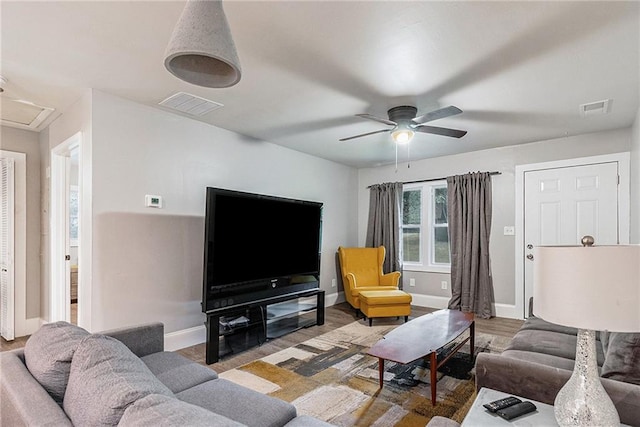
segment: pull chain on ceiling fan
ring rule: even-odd
[[[384,129],[357,135],[340,139],[340,141],[346,141],[362,137],[386,132],[390,132],[394,141],[399,144],[408,143],[413,137],[415,132],[427,133],[450,137],[459,138],[463,137],[468,132],[460,130],[448,128],[429,126],[425,125],[425,123],[455,115],[462,113],[462,110],[454,106],[445,107],[416,117],[417,112],[417,108],[410,106],[398,106],[388,110],[388,119],[381,118],[368,114],[358,114],[355,116],[379,122],[393,127],[389,129]]]

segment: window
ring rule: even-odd
[[[450,253],[448,231],[447,202],[447,189],[445,181],[435,181],[424,183],[405,185],[403,193],[402,220],[402,247],[404,268],[408,270],[443,272],[450,272]]]

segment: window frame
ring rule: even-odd
[[[448,227],[448,224],[435,224],[435,190],[441,188],[447,188],[446,180],[437,180],[403,185],[403,192],[418,189],[421,191],[421,210],[420,239],[419,245],[420,255],[420,262],[411,262],[403,261],[403,270],[439,273],[450,273],[451,269],[451,263],[439,263],[435,262],[435,228],[439,228]],[[401,225],[401,232],[404,232],[405,225],[403,221]],[[407,227],[417,227],[414,225],[408,224]]]

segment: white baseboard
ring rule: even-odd
[[[426,295],[422,294],[417,294],[409,293],[412,297],[412,304],[421,307],[427,307],[431,308],[442,309],[447,308],[449,299],[448,297],[443,297]]]
[[[206,327],[204,325],[168,333],[164,334],[164,346],[166,351],[175,351],[184,348],[203,343],[206,341]]]
[[[16,337],[21,337],[31,335],[39,329],[45,322],[41,318],[37,317],[35,318],[23,319],[21,323],[16,323],[14,332]]]
[[[344,292],[337,292],[339,293],[326,294],[325,297],[325,307],[332,306],[346,301],[344,294]]]
[[[517,319],[523,319],[523,313],[519,312],[519,311],[515,305],[504,304],[500,303],[494,304],[497,317]]]
[[[448,297],[433,296],[420,294],[411,294],[412,298],[412,305],[423,307],[427,307],[439,309],[447,308],[449,300]],[[495,312],[497,317],[519,319],[523,319],[522,313],[519,313],[515,305],[498,303],[494,304]]]

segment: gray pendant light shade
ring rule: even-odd
[[[168,71],[184,81],[201,86],[215,88],[221,88],[233,86],[240,80],[241,74],[240,63],[238,57],[221,1],[217,0],[188,0],[180,18],[175,27],[166,51],[164,64]]]

